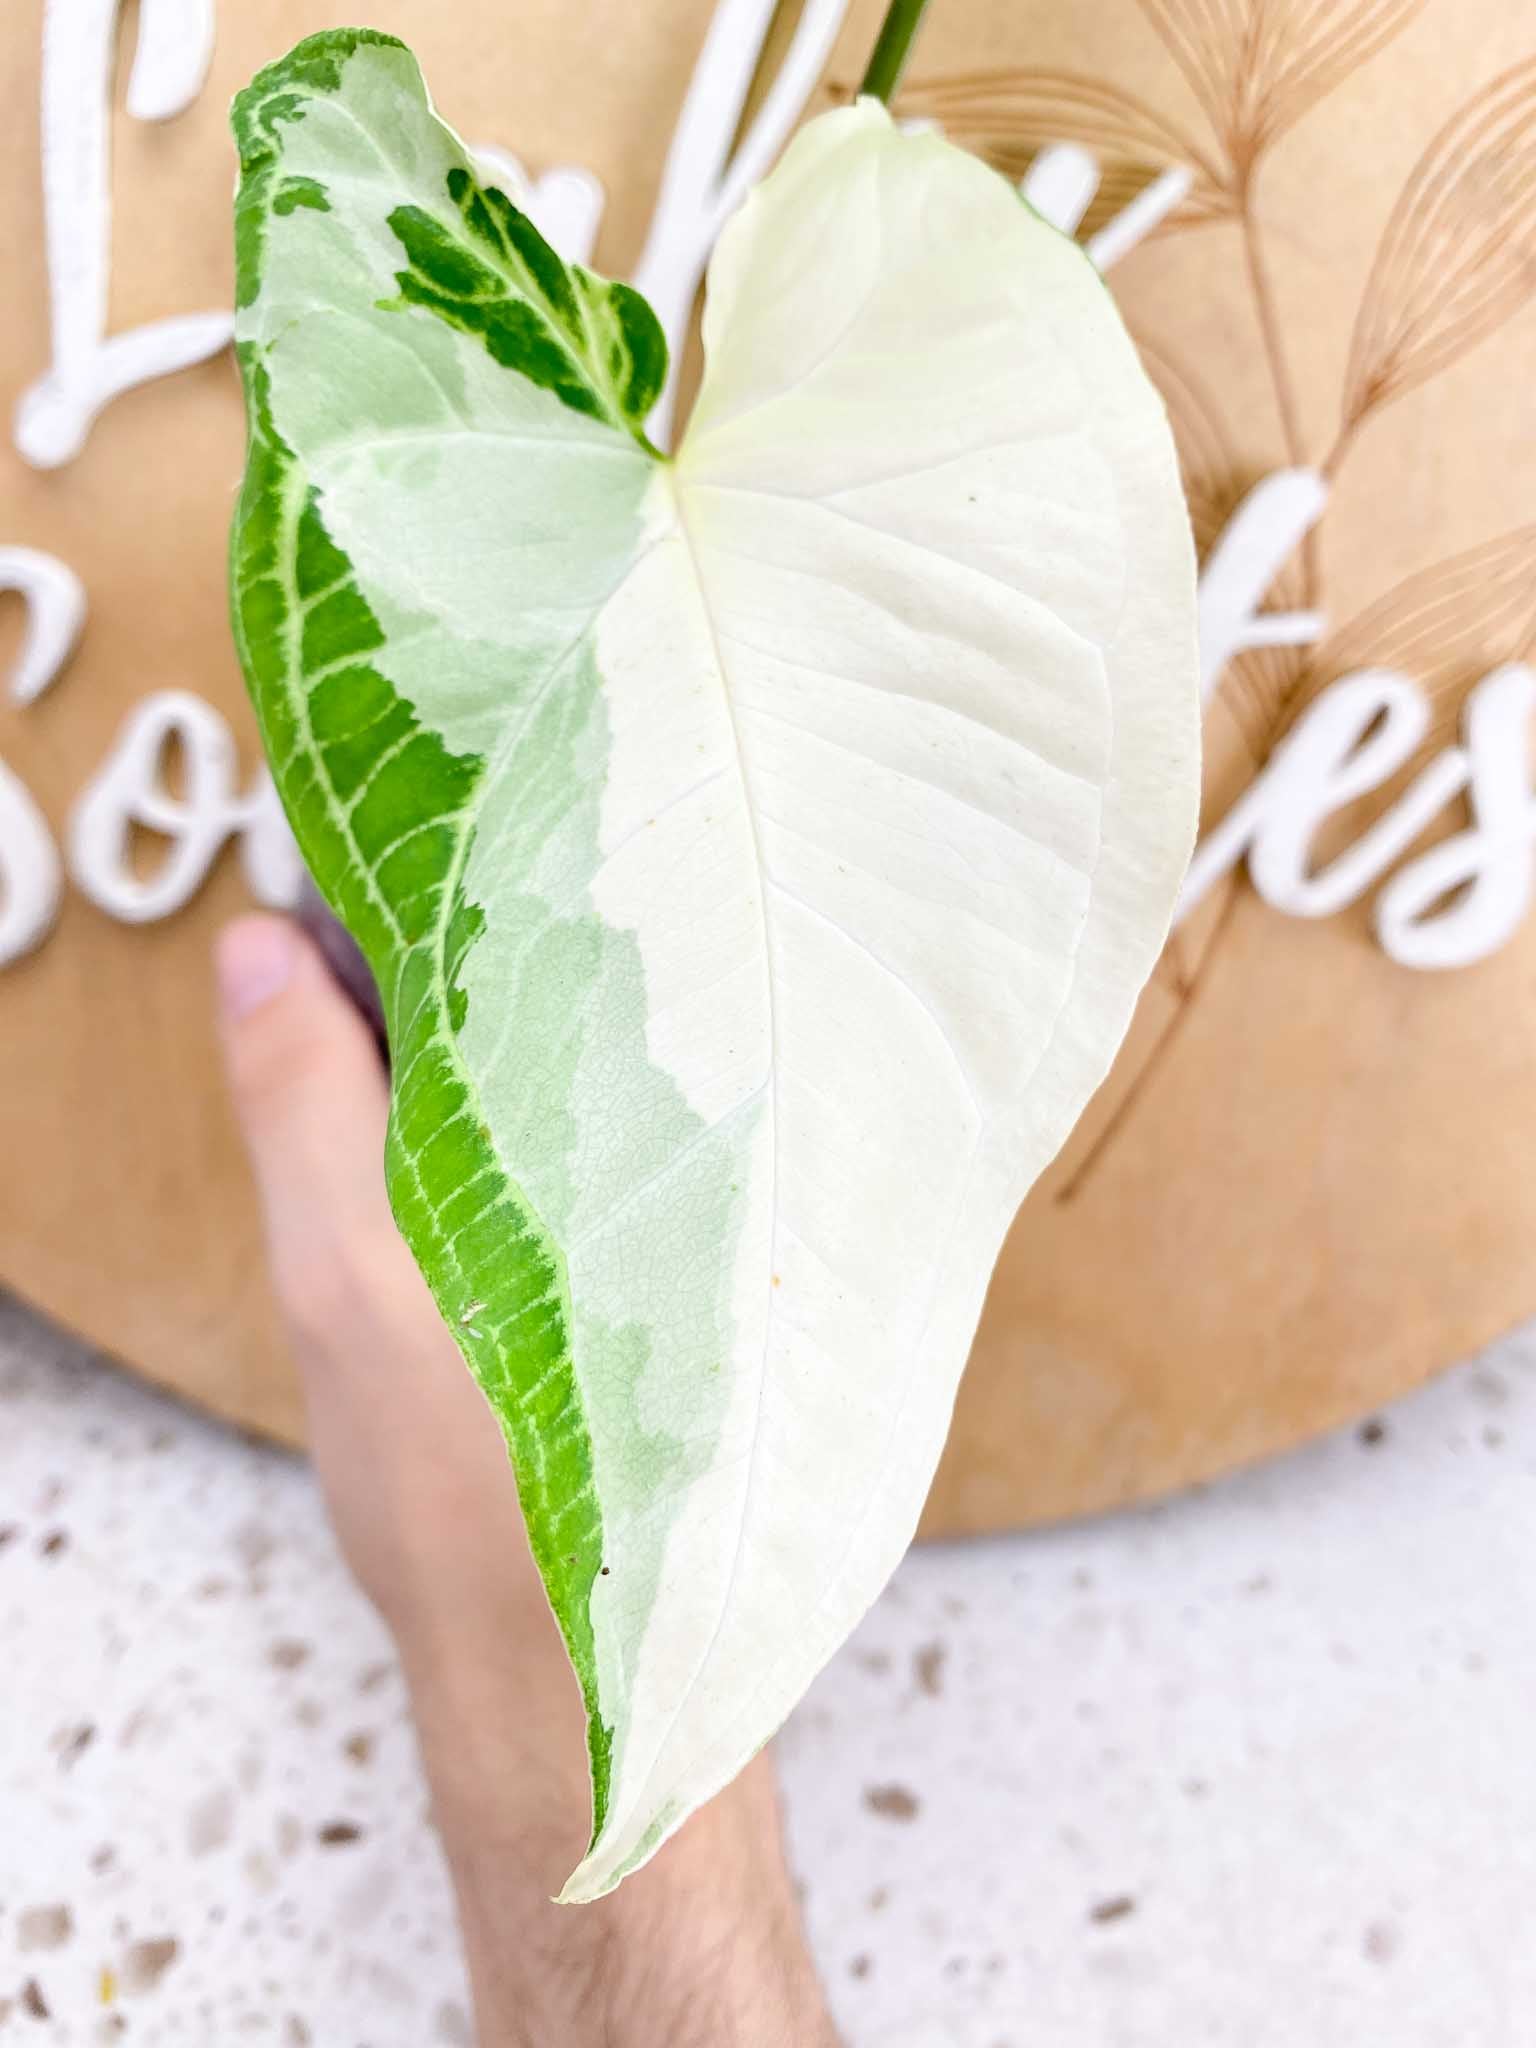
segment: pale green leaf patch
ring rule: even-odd
[[[232,549],[236,633],[280,792],[317,882],[368,952],[389,1018],[394,1091],[385,1170],[398,1222],[505,1433],[534,1550],[587,1703],[594,1798],[593,1844],[564,1896],[590,1899],[615,1884],[764,1743],[884,1583],[914,1530],[997,1249],[1015,1210],[1106,1070],[1162,939],[1193,834],[1198,772],[1192,556],[1165,419],[1095,273],[993,173],[933,135],[902,136],[873,102],[812,121],[723,236],[708,277],[704,386],[676,461],[660,458],[643,427],[667,370],[661,331],[637,294],[560,260],[433,113],[413,58],[388,36],[341,30],[309,39],[237,101],[239,330],[251,445]]]

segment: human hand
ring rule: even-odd
[[[483,2048],[730,2048],[829,2048],[835,2041],[807,1955],[782,1847],[770,1764],[761,1757],[612,1896],[586,1908],[556,1908],[548,1894],[579,1857],[587,1832],[588,1798],[580,1698],[527,1545],[502,1437],[392,1223],[381,1168],[388,1088],[370,1035],[311,944],[290,921],[252,914],[221,934],[217,962],[226,1071],[261,1197],[272,1276],[303,1380],[312,1454],[343,1552],[398,1644],[460,1909]]]

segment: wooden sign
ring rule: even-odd
[[[1536,1030],[1530,739],[1536,647],[1536,20],[1495,0],[1252,0],[1216,11],[1198,0],[934,0],[897,112],[934,122],[1015,178],[1102,266],[1171,408],[1200,546],[1208,757],[1206,827],[1179,923],[1114,1076],[1016,1225],[994,1285],[928,1515],[931,1534],[997,1528],[1181,1486],[1378,1404],[1535,1310]],[[0,760],[0,1279],[131,1366],[254,1429],[296,1439],[301,1418],[266,1291],[248,1187],[217,1079],[207,958],[213,930],[245,900],[286,901],[297,880],[227,641],[223,549],[243,430],[231,361],[228,98],[262,61],[349,12],[305,1],[27,0],[0,31],[0,245],[11,293],[0,353]],[[592,0],[529,0],[517,11],[376,0],[369,17],[415,43],[448,118],[494,161],[510,150],[530,173],[546,233],[642,285],[679,341],[717,223],[803,114],[851,91],[879,26],[879,0],[676,0],[618,14]]]

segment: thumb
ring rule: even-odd
[[[313,946],[294,923],[278,916],[253,914],[237,919],[220,933],[215,954],[222,1045],[230,1093],[253,1167],[280,1293],[298,1275],[322,1268],[337,1244],[377,1243],[380,1231],[394,1237],[381,1164],[389,1093],[372,1036]]]

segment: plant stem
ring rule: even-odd
[[[928,0],[892,0],[858,94],[873,97],[888,105],[904,68],[914,36]]]

